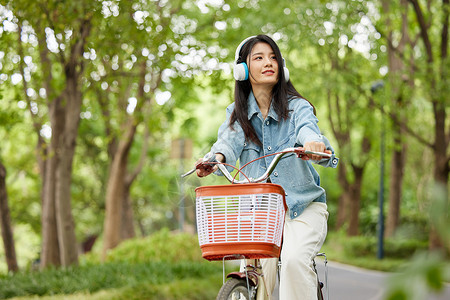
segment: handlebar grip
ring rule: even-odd
[[[319,152],[306,150],[305,149],[304,154],[309,154],[321,156],[325,158],[331,158],[332,156],[332,152],[329,150],[324,150],[327,152]]]

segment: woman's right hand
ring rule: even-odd
[[[216,171],[217,171],[218,167],[217,164],[213,165],[207,164],[205,164],[203,158],[199,158],[201,159],[198,159],[195,165],[196,167],[196,172],[198,177],[203,177],[207,176]],[[225,157],[220,153],[216,153],[216,160],[219,162],[223,162],[225,161]]]

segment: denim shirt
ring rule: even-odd
[[[265,120],[251,91],[248,100],[248,118],[253,126],[259,139],[262,143],[262,147],[246,139],[244,133],[238,122],[233,125],[233,130],[229,125],[230,116],[234,109],[234,102],[227,107],[227,117],[224,123],[219,128],[217,141],[210,150],[214,153],[222,153],[225,157],[227,164],[236,165],[238,159],[241,166],[256,158],[277,152],[289,147],[303,146],[305,142],[312,141],[323,142],[328,150],[332,151],[332,157],[328,159],[323,159],[315,163],[323,166],[336,168],[339,160],[334,156],[334,151],[326,137],[321,134],[317,125],[318,121],[313,112],[313,108],[306,100],[299,98],[289,98],[289,118],[285,120],[280,120],[272,105]],[[286,201],[291,219],[298,217],[311,202],[326,202],[325,190],[320,185],[320,179],[310,160],[302,160],[293,153],[286,155],[281,159],[270,177],[271,182],[282,186],[286,194]],[[270,156],[251,163],[242,170],[248,177],[256,178],[262,175],[270,164],[274,156]]]

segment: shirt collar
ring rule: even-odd
[[[250,120],[253,116],[254,115],[260,113],[260,109],[259,108],[255,97],[254,96],[253,92],[251,91],[248,97],[248,119]],[[270,117],[275,120],[278,121],[278,116],[273,107],[273,98],[272,101],[267,117]]]

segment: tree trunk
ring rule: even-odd
[[[348,219],[349,213],[349,206],[350,202],[349,197],[349,183],[347,177],[346,167],[346,163],[341,161],[338,167],[338,181],[343,190],[340,196],[338,201],[337,216],[336,225],[336,229],[340,229],[345,223]]]
[[[60,144],[59,140],[62,134],[62,131],[64,119],[64,111],[61,106],[61,98],[57,98],[50,102],[49,112],[51,125],[52,125],[52,137],[50,141],[48,152],[48,156],[46,159],[46,177],[43,182],[42,217],[42,239],[41,262],[41,269],[50,265],[57,266],[61,264],[56,215],[56,189],[57,171],[59,163],[59,154],[60,152],[58,146]]]
[[[135,179],[142,169],[147,154],[149,139],[149,132],[148,127],[145,127],[144,139],[138,164],[132,172],[128,172],[128,158],[133,141],[135,137],[137,126],[143,122],[141,112],[146,105],[150,105],[150,98],[146,97],[145,87],[146,83],[145,79],[147,70],[146,60],[140,61],[140,68],[138,86],[138,101],[133,115],[129,117],[123,125],[123,134],[117,138],[110,137],[111,142],[108,146],[108,152],[111,158],[111,165],[107,187],[106,200],[106,213],[104,223],[104,241],[102,257],[105,259],[108,250],[117,246],[122,240],[135,237],[134,220],[130,192],[131,186]],[[105,127],[107,132],[112,132],[109,117],[110,113],[107,109],[106,102],[101,100],[102,111],[105,121]],[[161,83],[161,71],[155,77],[155,85],[150,89],[150,94],[154,93]]]
[[[52,131],[52,135],[48,153],[46,169],[47,175],[44,188],[42,227],[43,234],[41,267],[52,265],[61,265],[66,266],[78,263],[78,254],[74,222],[71,209],[71,192],[72,166],[76,143],[82,102],[82,95],[79,85],[83,70],[83,57],[84,47],[91,28],[91,19],[82,19],[78,32],[74,34],[77,38],[71,48],[67,61],[64,60],[65,88],[61,94],[49,102],[49,113]],[[46,95],[55,95],[54,90],[48,90]],[[47,83],[47,88],[52,87],[51,83]],[[45,63],[50,63],[45,56]],[[40,36],[40,42],[45,40]]]
[[[364,167],[359,167],[353,166],[354,175],[355,177],[354,182],[350,185],[348,193],[350,202],[349,205],[350,210],[349,213],[349,225],[346,233],[350,236],[355,236],[359,234],[359,216],[361,197],[361,190],[363,178],[363,173]]]
[[[385,236],[389,237],[393,235],[399,224],[402,193],[402,188],[405,163],[406,149],[406,145],[403,138],[403,132],[398,124],[393,124],[394,148],[392,156],[389,184],[389,209],[387,213]],[[405,83],[406,75],[404,63],[397,53],[403,55],[407,41],[410,40],[408,35],[407,0],[400,0],[400,4],[402,8],[401,17],[401,35],[397,46],[395,48],[392,42],[388,42],[388,50],[389,78],[390,84],[394,98],[392,102],[394,106],[393,112],[398,119],[405,120],[401,113],[405,106],[402,91],[402,87]],[[386,13],[387,17],[386,23],[388,30],[388,37],[389,41],[393,41],[394,32],[392,28],[392,23],[389,17],[390,5],[390,1],[382,0],[383,9]]]
[[[450,159],[447,155],[446,151],[448,147],[449,140],[446,136],[445,127],[446,116],[445,107],[443,102],[435,101],[433,105],[435,117],[435,140],[434,155],[435,159],[434,174],[434,182],[435,180],[437,194],[433,196],[432,202],[443,200],[444,204],[442,213],[445,214],[448,220],[449,206],[449,201],[448,184],[450,169]],[[444,244],[438,233],[439,228],[435,228],[435,224],[432,224],[429,239],[429,246],[431,250],[442,248]],[[431,216],[432,220],[435,216]]]
[[[123,176],[121,176],[126,170],[126,162],[124,162],[125,158],[120,155],[116,154],[113,159],[110,170],[107,187],[105,209],[104,232],[103,259],[105,259],[108,250],[112,249],[118,245],[120,241],[121,220],[122,221],[121,215],[123,191]]]
[[[342,189],[342,194],[339,199],[338,208],[338,213],[336,227],[339,228],[348,222],[347,234],[350,236],[357,235],[359,231],[359,214],[361,198],[361,191],[363,178],[363,174],[367,161],[367,157],[371,148],[371,142],[365,132],[361,144],[361,154],[364,158],[356,165],[352,163],[346,164],[342,162],[338,168],[338,181]],[[329,118],[333,132],[340,149],[347,153],[351,153],[351,137],[349,129],[352,127],[349,119],[345,119],[340,116],[341,110],[340,106],[339,95],[335,95],[335,101],[333,109],[332,97],[333,98],[331,90],[328,90],[328,96]],[[353,182],[350,182],[347,169],[350,164],[353,172]],[[345,111],[350,110],[350,101],[345,101]],[[337,117],[331,114],[332,111],[336,111]],[[334,65],[338,65],[335,61]],[[349,157],[349,162],[351,157]]]
[[[44,192],[45,195],[42,201],[42,239],[41,262],[41,269],[50,265],[59,266],[61,263],[58,239],[55,202],[55,168],[53,165],[57,163],[55,158],[47,160],[47,176],[45,181]]]
[[[73,159],[75,151],[82,101],[82,97],[78,87],[78,79],[74,73],[69,71],[66,72],[66,85],[65,100],[67,101],[65,107],[65,124],[63,134],[59,139],[60,143],[59,149],[60,151],[56,182],[56,203],[58,238],[61,257],[61,265],[66,266],[74,264],[78,264],[78,250],[75,232],[75,225],[72,214],[71,203],[71,190],[72,168]],[[76,66],[69,66],[74,68]]]
[[[121,241],[136,237],[135,227],[134,229],[134,223],[133,208],[130,195],[130,186],[126,185],[124,191],[122,206],[122,219],[121,224],[122,222],[121,233]]]
[[[10,213],[8,203],[8,197],[6,183],[6,169],[0,161],[0,215],[1,229],[4,248],[6,260],[8,271],[13,272],[17,272],[19,268],[18,267],[16,256],[15,245],[13,236],[13,232],[11,224]]]
[[[402,146],[402,149],[398,150],[394,150],[392,157],[391,164],[390,180],[389,195],[389,209],[387,215],[385,236],[389,237],[393,236],[399,224],[400,216],[400,211],[402,192],[402,185],[404,174],[405,161],[406,149],[406,145],[402,141],[401,137],[397,136],[394,140],[394,144]]]
[[[354,177],[354,182],[349,182],[348,178],[347,180],[346,164],[340,164],[339,169],[338,180],[343,190],[339,200],[338,212],[336,224],[336,228],[341,228],[346,223],[348,223],[347,232],[348,236],[354,236],[359,234],[359,216],[361,197],[361,191],[363,179],[363,172],[365,167],[352,166]]]
[[[106,196],[106,204],[105,209],[106,211],[104,225],[104,241],[102,257],[105,259],[108,250],[117,246],[121,240],[122,216],[122,211],[125,192],[125,180],[127,173],[128,156],[136,129],[136,125],[133,119],[131,117],[126,127],[126,131],[124,136],[120,141],[116,151],[113,156],[108,180]]]

